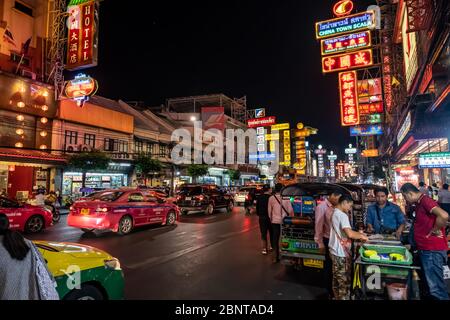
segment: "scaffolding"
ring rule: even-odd
[[[210,94],[212,95],[192,96],[188,97],[172,98],[166,100],[166,107],[168,112],[191,113],[200,113],[202,107],[223,107],[225,114],[238,121],[244,123],[246,122],[247,101],[246,96],[239,98],[230,98],[223,94]]]
[[[66,22],[68,15],[66,8],[66,0],[50,0],[48,4],[48,23],[47,30],[48,34],[47,39],[46,66],[46,73],[47,83],[54,83],[55,93],[55,100],[59,100],[60,97],[64,89],[64,69],[65,47],[67,39],[66,36]]]

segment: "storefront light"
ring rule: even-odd
[[[15,145],[16,148],[23,148],[23,143],[19,142],[18,141]]]
[[[20,100],[17,104],[17,107],[22,108],[26,107],[25,106],[25,103],[21,101]]]
[[[46,105],[44,105],[41,107],[43,111],[48,111],[48,106]]]
[[[46,137],[48,133],[46,132],[48,131],[41,131],[40,134],[41,137]]]
[[[42,96],[47,97],[49,96],[47,95],[49,95],[47,91],[43,91]]]
[[[16,134],[19,135],[23,135],[24,134],[24,130],[22,129],[16,129]]]
[[[45,117],[42,117],[40,120],[40,121],[42,124],[46,124],[48,121],[49,120]]]
[[[24,116],[23,115],[19,115],[16,117],[17,121],[24,121]]]
[[[43,144],[44,145],[40,145],[39,149],[44,150],[48,149],[47,148],[47,146]]]

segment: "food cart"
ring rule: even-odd
[[[286,187],[282,189],[281,194],[282,198],[290,200],[294,210],[294,217],[284,217],[282,225],[281,234],[280,257],[282,263],[286,265],[292,265],[298,267],[309,267],[323,269],[325,258],[325,252],[320,250],[314,240],[315,224],[315,207],[322,201],[324,201],[324,196],[328,195],[334,190],[339,189],[345,194],[351,195],[351,191],[340,185],[323,183],[298,183]]]

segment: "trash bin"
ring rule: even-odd
[[[407,284],[399,283],[392,283],[386,285],[389,300],[407,300],[407,296],[408,288]]]

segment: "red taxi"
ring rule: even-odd
[[[52,226],[53,222],[52,219],[53,215],[51,210],[42,207],[25,204],[21,204],[14,200],[4,197],[0,197],[0,214],[5,214],[9,218],[10,228],[28,233],[37,233],[48,227]]]
[[[67,225],[78,228],[85,232],[91,232],[95,230],[110,230],[123,235],[130,233],[134,227],[152,224],[173,225],[178,220],[179,214],[179,210],[177,206],[166,202],[162,199],[155,197],[150,193],[143,190],[116,189],[112,190],[106,190],[94,193],[75,202],[70,209]]]

